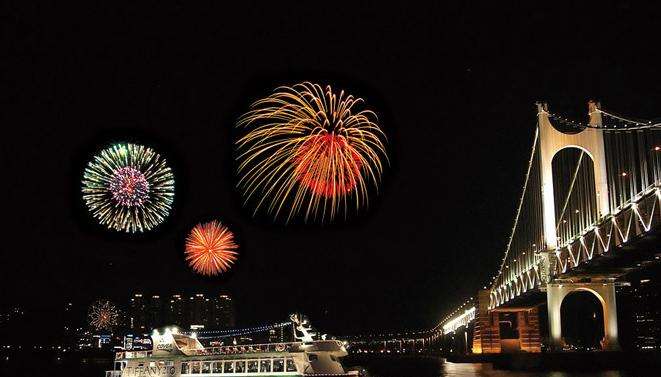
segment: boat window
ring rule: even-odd
[[[234,363],[230,361],[224,363],[224,373],[233,373],[234,371]]]
[[[333,355],[330,355],[331,360],[337,362],[339,361],[338,358]]]
[[[235,373],[244,373],[246,369],[244,360],[240,360],[242,361],[236,361],[235,364]]]
[[[286,362],[286,371],[289,372],[293,372],[297,371],[296,366],[293,360],[294,359],[287,359]]]
[[[310,353],[308,354],[307,354],[309,362],[310,361],[314,361],[318,360],[318,356],[317,354]]]
[[[202,373],[211,373],[211,363],[209,362],[206,362],[202,363]]]
[[[285,368],[285,360],[281,358],[279,358],[273,360],[273,372],[284,372]]]
[[[251,373],[256,372],[258,372],[258,361],[256,360],[249,360],[247,363],[247,372]]]
[[[214,362],[213,365],[212,372],[215,373],[222,373],[222,362]]]
[[[265,360],[261,360],[260,363],[260,372],[271,372],[271,360],[269,359]]]
[[[186,374],[190,373],[189,370],[189,364],[187,363],[182,363],[181,366],[181,374]]]
[[[200,362],[192,362],[191,365],[191,373],[195,374],[199,374],[200,372]]]

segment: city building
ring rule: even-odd
[[[199,293],[189,297],[188,319],[187,324],[188,327],[192,326],[196,326],[198,328],[204,328],[200,326],[206,327],[208,323],[209,300],[205,298],[204,294]]]
[[[632,308],[633,344],[636,349],[641,350],[661,350],[661,281],[656,280],[649,278],[639,280],[635,286],[631,293]]]
[[[130,330],[136,334],[146,333],[155,328],[174,325],[187,329],[194,328],[198,330],[230,328],[235,326],[234,304],[230,295],[225,294],[209,297],[201,292],[191,295],[173,294],[167,299],[161,295],[145,295],[141,293],[136,293],[130,298],[129,323]]]
[[[66,302],[64,305],[62,319],[63,332],[62,333],[63,337],[62,339],[64,344],[69,346],[75,344],[76,336],[76,329],[80,323],[77,311],[73,309],[76,308],[72,302]]]
[[[279,328],[270,329],[268,333],[268,343],[279,343],[285,342],[285,338],[284,327],[277,327]]]
[[[211,327],[220,329],[221,328],[230,328],[235,327],[235,319],[234,304],[230,295],[225,294],[221,294],[214,298],[211,304],[212,306],[212,321],[210,324]]]
[[[170,299],[167,309],[166,315],[168,324],[176,324],[183,327],[186,326],[186,322],[183,320],[184,318],[186,303],[181,294],[173,294]]]
[[[130,299],[129,320],[129,326],[132,330],[137,331],[148,331],[147,322],[146,307],[144,298],[142,293],[137,293]]]
[[[163,304],[160,295],[153,295],[150,300],[148,307],[148,311],[146,314],[147,324],[147,328],[150,329],[161,327],[167,324],[166,317],[165,319]]]

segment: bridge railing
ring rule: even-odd
[[[559,276],[598,256],[610,253],[634,239],[640,237],[657,228],[661,225],[661,192],[659,188],[653,188],[634,202],[621,209],[616,213],[605,218],[599,223],[585,230],[585,232],[558,248],[555,253],[557,261],[553,269],[553,276]]]
[[[464,311],[464,312],[448,321],[442,326],[443,330],[443,334],[448,334],[454,332],[462,327],[468,326],[470,322],[471,322],[475,319],[476,311],[476,307],[470,307]]]

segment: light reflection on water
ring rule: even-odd
[[[442,362],[438,360],[428,359],[419,359],[415,360],[382,360],[365,362],[362,366],[369,371],[369,377],[631,377],[640,375],[626,372],[614,371],[590,372],[569,372],[547,371],[515,371],[494,369],[490,364],[475,364]],[[648,374],[643,374],[639,376],[651,376]]]
[[[555,371],[547,372],[534,371],[534,372],[517,371],[499,370],[493,369],[490,364],[479,364],[449,363],[450,362],[440,365],[441,370],[439,376],[473,377],[477,376],[492,377],[499,377],[503,376],[514,377],[599,377],[623,377],[628,375],[623,372],[615,371],[593,372],[559,372]]]

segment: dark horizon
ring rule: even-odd
[[[5,176],[3,193],[6,203],[5,243],[0,293],[6,303],[19,303],[45,312],[70,300],[83,303],[105,296],[120,303],[134,293],[156,294],[229,292],[235,299],[239,326],[279,321],[295,310],[308,314],[314,324],[330,333],[358,333],[384,329],[400,330],[428,328],[486,283],[497,269],[512,226],[536,123],[535,101],[547,101],[552,110],[578,120],[586,120],[588,99],[601,100],[604,109],[645,120],[660,117],[657,32],[653,11],[619,1],[610,10],[581,3],[567,9],[521,5],[515,9],[438,4],[429,8],[368,4],[331,7],[247,5],[236,9],[217,3],[191,8],[158,4],[89,9],[62,5],[5,5],[6,79],[3,102],[7,111],[2,157]],[[270,93],[273,88],[307,80],[330,85],[364,98],[368,107],[374,109],[388,138],[390,165],[386,170],[379,195],[374,195],[369,209],[336,224],[279,224],[265,216],[253,217],[237,192],[233,154],[234,124],[252,101]],[[177,184],[173,212],[157,230],[136,236],[109,231],[92,220],[80,197],[80,179],[86,163],[97,151],[118,140],[140,142],[157,150],[172,166]],[[238,264],[225,276],[209,279],[195,275],[183,261],[184,238],[194,224],[214,217],[229,223],[242,248]]]

